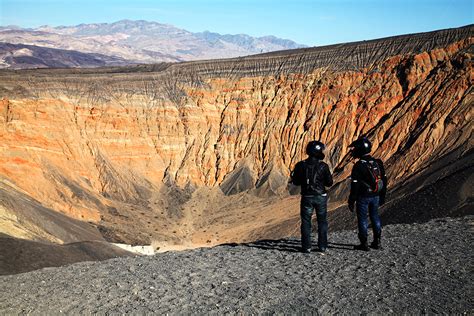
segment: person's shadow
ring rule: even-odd
[[[355,244],[337,243],[333,243],[329,242],[328,244],[328,248],[333,249],[350,250],[354,250]]]
[[[257,248],[267,250],[273,250],[291,252],[301,252],[301,244],[300,240],[286,239],[282,239],[280,240],[261,240],[249,243],[241,243],[243,244],[233,243],[223,244],[219,246],[235,247],[240,246],[246,247]],[[350,250],[354,250],[354,244],[334,243],[328,242],[328,248],[331,249]],[[317,248],[317,245],[313,245],[313,248],[316,252]]]
[[[283,240],[285,239],[277,240],[273,240],[267,239],[269,240],[259,240],[254,242],[246,243],[240,243],[242,244],[234,243],[223,244],[219,246],[238,247],[236,246],[256,248],[267,250],[274,250],[292,252],[300,252],[300,240]]]

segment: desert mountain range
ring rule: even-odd
[[[367,135],[373,142],[373,154],[385,161],[390,184],[389,199],[382,212],[386,222],[423,221],[436,217],[472,214],[473,126],[473,25],[459,28],[345,44],[282,51],[252,56],[217,60],[85,69],[1,70],[0,76],[0,232],[10,238],[56,244],[89,241],[110,241],[131,244],[151,244],[160,249],[176,249],[299,235],[299,200],[296,189],[287,185],[289,172],[304,155],[307,141],[318,139],[327,144],[327,160],[337,182],[330,191],[331,230],[354,227],[345,207],[351,162],[347,146],[360,135]],[[428,202],[439,201],[435,208]]]
[[[34,29],[28,29],[16,27],[0,27],[0,42],[4,42],[0,48],[1,68],[36,68],[93,67],[113,65],[124,65],[124,61],[129,64],[167,62],[235,57],[280,50],[305,47],[290,40],[281,39],[273,36],[253,37],[244,34],[232,35],[228,34],[224,35],[207,31],[194,33],[166,24],[155,22],[123,20],[114,23],[82,24],[75,26],[62,26],[56,27],[44,26]],[[11,44],[29,45],[29,47],[16,47]]]

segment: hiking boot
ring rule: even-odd
[[[305,248],[307,249],[302,249],[301,252],[304,253],[311,253],[311,248]]]
[[[379,249],[383,248],[381,246],[381,236],[380,234],[376,234],[375,236],[374,234],[374,239],[370,246],[371,248],[375,249]]]
[[[367,240],[367,236],[365,236],[360,234],[358,235],[360,243],[360,244],[356,246],[354,246],[354,249],[357,250],[368,251],[370,250],[368,246]]]
[[[322,253],[326,253],[327,252],[327,248],[325,247],[319,247],[318,250],[318,252]]]
[[[381,244],[380,239],[376,239],[371,243],[370,248],[378,250],[383,248],[382,247]]]
[[[357,250],[368,251],[370,250],[367,244],[368,243],[362,243],[359,245],[354,246],[354,249]]]

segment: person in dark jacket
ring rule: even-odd
[[[323,152],[325,148],[324,144],[318,141],[312,141],[307,144],[306,152],[309,157],[305,160],[298,162],[291,174],[291,183],[301,186],[301,201],[300,205],[301,225],[301,234],[302,252],[307,253],[311,252],[311,219],[314,208],[316,209],[318,228],[318,247],[320,252],[325,252],[327,248],[327,232],[328,228],[327,219],[327,200],[328,200],[326,188],[332,185],[333,181],[331,173],[327,164],[321,160],[325,157]]]
[[[351,188],[348,203],[349,210],[352,212],[356,210],[358,225],[358,236],[361,244],[355,247],[355,249],[369,251],[368,240],[368,222],[367,215],[369,215],[373,232],[373,241],[370,247],[376,249],[381,249],[381,239],[382,227],[378,211],[379,207],[385,203],[385,197],[388,183],[383,163],[380,159],[373,158],[370,154],[372,147],[371,142],[365,137],[361,137],[352,143],[349,147],[353,147],[351,153],[354,158],[359,160],[353,166],[351,177]],[[380,179],[377,184],[375,179]]]

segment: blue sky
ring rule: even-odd
[[[166,23],[194,32],[207,30],[224,34],[232,34],[245,33],[253,36],[274,35],[278,37],[291,39],[299,43],[315,46],[362,40],[462,26],[474,23],[474,0],[154,0],[31,0],[0,0],[0,25],[16,25],[24,27],[36,27],[42,25],[76,25],[82,23],[114,22],[122,19],[145,20]]]

